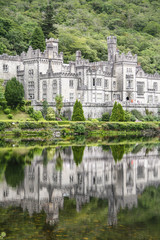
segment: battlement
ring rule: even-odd
[[[58,43],[59,43],[59,39],[50,38],[45,40],[46,44],[49,43],[53,42]]]
[[[147,77],[150,78],[155,79],[153,80],[160,79],[160,74],[158,74],[157,72],[153,74],[148,74]]]
[[[21,61],[21,57],[19,55],[11,56],[7,54],[2,54],[1,56],[0,54],[0,59],[10,61]]]
[[[107,39],[107,44],[117,44],[117,37],[115,36],[108,36]]]
[[[133,55],[131,54],[133,53],[129,52],[126,54],[123,53],[121,54],[120,55],[118,51],[116,54],[116,62],[130,62],[137,63],[137,55]]]

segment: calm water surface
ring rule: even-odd
[[[125,240],[127,239],[132,240],[160,239],[160,144],[147,144],[141,143],[139,144],[125,145],[121,144],[117,145],[112,144],[95,147],[82,146],[38,148],[39,147],[19,148],[0,148],[0,232],[4,231],[7,235],[6,239],[45,239],[49,240],[56,239],[98,239],[113,240],[118,239]]]

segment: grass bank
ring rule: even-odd
[[[100,136],[133,135],[151,135],[151,136],[155,135],[159,135],[160,131],[160,122],[111,122],[87,121],[83,122],[61,121],[37,121],[5,120],[0,120],[0,134],[4,136],[11,135],[19,136],[23,135],[44,136],[51,136],[56,135],[56,137],[66,137],[78,135],[91,136],[95,136],[99,135]]]

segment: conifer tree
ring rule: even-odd
[[[117,105],[117,102],[115,102],[113,107],[111,117],[110,116],[110,121],[116,122],[120,121],[124,121],[125,119],[125,114],[123,108],[119,102]]]
[[[34,50],[39,49],[42,51],[40,52],[44,52],[46,46],[45,41],[44,35],[42,29],[40,27],[36,27],[33,33],[31,41],[31,45]]]
[[[117,102],[115,102],[113,107],[110,119],[110,121],[116,121],[117,119]]]
[[[50,1],[45,10],[44,19],[43,19],[41,27],[42,27],[43,32],[45,36],[45,38],[48,38],[49,33],[52,33],[56,35],[58,32],[57,28],[55,26],[55,20],[53,6],[52,7],[51,3]]]
[[[80,101],[76,100],[75,104],[74,105],[73,110],[72,121],[85,121],[85,119],[83,111],[82,105]]]

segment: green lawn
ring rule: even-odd
[[[24,112],[22,112],[19,110],[11,110],[11,113],[9,113],[13,115],[13,120],[27,120],[25,119],[30,118],[28,114]],[[6,114],[4,114],[4,113],[1,109],[0,114],[0,120],[8,120],[8,118]]]

